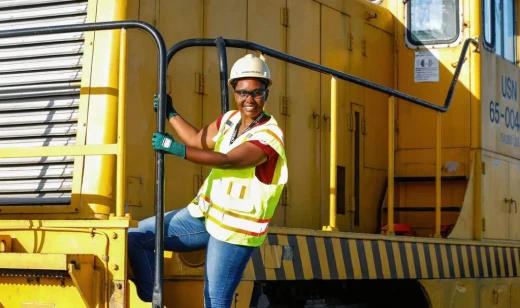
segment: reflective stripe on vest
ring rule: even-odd
[[[271,219],[258,219],[227,210],[216,204],[211,202],[211,201],[206,195],[201,195],[199,198],[207,202],[208,206],[210,204],[212,205],[208,207],[209,211],[204,212],[199,206],[199,208],[204,216],[220,226],[232,231],[250,235],[259,236],[266,233],[269,223]]]
[[[197,196],[189,206],[191,214],[196,217],[206,217],[206,226],[209,233],[217,239],[231,243],[249,246],[259,246],[263,242],[276,207],[284,185],[287,181],[287,169],[283,138],[283,133],[272,116],[268,122],[253,128],[247,133],[239,136],[231,146],[229,142],[232,129],[240,119],[241,115],[234,110],[225,114],[222,120],[220,129],[214,139],[216,143],[214,150],[225,154],[237,146],[250,140],[259,140],[271,146],[279,155],[278,161],[273,180],[274,184],[269,185],[261,182],[255,176],[256,167],[236,170],[230,169],[226,170],[214,168],[206,179]]]

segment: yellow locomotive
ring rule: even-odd
[[[274,83],[265,109],[276,117],[285,134],[290,180],[280,201],[266,241],[253,255],[235,295],[235,307],[520,307],[520,216],[517,203],[520,199],[520,129],[518,86],[520,75],[517,44],[519,0],[511,0],[49,0],[0,1],[0,308],[101,307],[149,307],[138,299],[127,261],[127,231],[136,221],[162,211],[183,207],[193,198],[210,169],[179,160],[158,158],[149,144],[158,117],[153,109],[153,94],[171,94],[177,110],[198,128],[216,118],[226,108],[219,82],[224,49],[229,64],[249,52],[262,54],[270,68]],[[204,250],[192,253],[164,253],[164,303],[166,307],[202,307]]]

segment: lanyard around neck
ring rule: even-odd
[[[235,127],[234,131],[231,137],[230,144],[231,145],[237,139],[238,135],[239,128],[241,124],[241,120],[239,120]],[[263,118],[264,114],[263,112],[244,130],[243,134],[250,130],[252,128]]]

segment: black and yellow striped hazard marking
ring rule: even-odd
[[[519,248],[453,244],[428,243],[382,240],[337,238],[299,235],[269,234],[265,245],[281,246],[277,251],[282,253],[277,256],[266,256],[267,250],[258,248],[254,253],[249,267],[257,280],[362,279],[426,279],[514,277],[519,276],[520,263]],[[269,258],[280,258],[278,266],[266,266],[265,259]]]

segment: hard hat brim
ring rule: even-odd
[[[231,78],[228,80],[228,84],[232,87],[234,82],[237,82],[242,79],[249,79],[247,78],[254,79],[259,79],[266,83],[266,88],[270,87],[272,84],[272,80],[269,78],[261,77],[249,76],[245,76],[243,77],[235,78]]]

